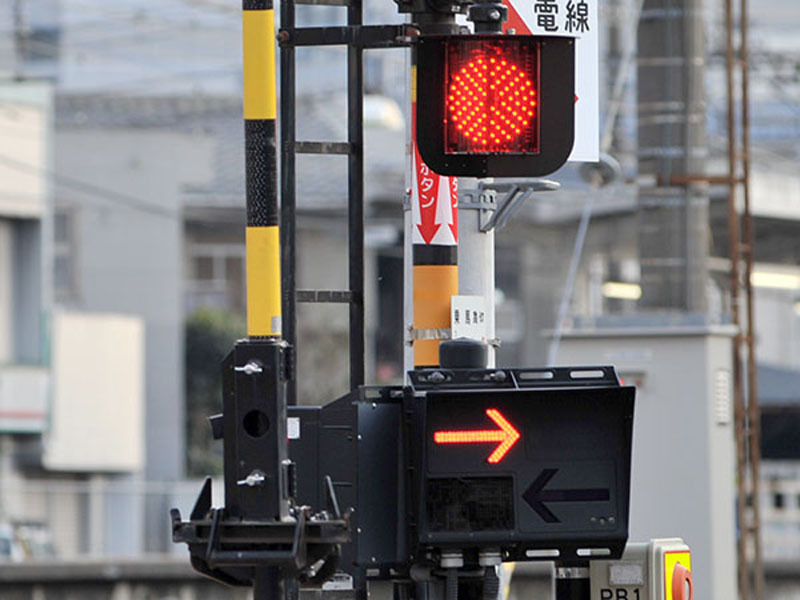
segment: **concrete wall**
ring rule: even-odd
[[[5,219],[0,219],[0,364],[10,362],[13,355],[13,327],[12,312],[13,306],[12,281],[13,269],[12,258],[13,254],[12,249],[12,221]]]
[[[88,193],[65,187],[57,189],[57,205],[71,207],[76,219],[78,278],[75,308],[93,311],[126,313],[143,317],[145,325],[146,416],[146,459],[145,476],[150,479],[173,479],[181,476],[183,469],[183,353],[180,189],[187,182],[201,181],[210,174],[209,150],[202,141],[188,135],[117,129],[111,130],[60,130],[56,136],[57,171],[85,181],[92,181],[98,192]]]
[[[56,133],[57,171],[80,181],[92,181],[91,186],[63,185],[57,188],[56,204],[69,209],[75,220],[75,254],[77,279],[71,309],[123,313],[143,318],[145,331],[145,405],[144,428],[145,466],[142,475],[148,481],[176,480],[182,477],[185,459],[184,432],[182,269],[181,246],[182,231],[181,192],[185,185],[206,183],[212,172],[210,144],[205,136],[136,129],[66,129]],[[147,500],[144,533],[148,551],[165,551],[170,544],[164,533],[168,506],[165,500],[154,497]]]
[[[244,600],[253,596],[248,588],[231,588],[202,577],[194,572],[189,565],[188,552],[182,558],[159,557],[148,560],[134,561],[113,561],[47,562],[0,566],[0,584],[4,600],[135,600],[172,598],[183,600]]]

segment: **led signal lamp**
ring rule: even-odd
[[[539,176],[553,172],[565,162],[572,148],[574,135],[574,40],[569,38],[486,34],[475,35],[421,36],[417,48],[417,143],[423,160],[435,172],[446,175],[491,176]]]
[[[511,448],[521,436],[519,432],[502,414],[497,408],[487,408],[485,413],[499,428],[491,430],[442,430],[434,432],[434,444],[464,444],[499,443],[487,458],[487,462],[491,464],[499,464]]]
[[[538,133],[537,87],[534,83],[538,69],[532,46],[520,46],[515,53],[503,52],[504,48],[496,43],[482,42],[478,44],[459,45],[451,44],[448,48],[446,114],[445,118],[446,138],[446,152],[450,154],[462,152],[491,153],[538,152]]]

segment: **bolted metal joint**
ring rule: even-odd
[[[249,361],[243,366],[238,366],[233,368],[237,372],[242,372],[248,375],[252,375],[263,372],[261,365],[255,361]]]
[[[499,549],[495,548],[496,549],[488,549],[484,550],[479,553],[479,565],[483,567],[488,567],[500,565],[502,562],[502,558],[501,553]]]
[[[464,561],[462,551],[443,551],[441,554],[440,563],[441,567],[446,569],[463,567]]]
[[[469,7],[468,14],[468,19],[474,23],[475,33],[502,33],[503,23],[507,22],[508,10],[506,6],[498,2],[487,2],[485,3],[478,3]]]
[[[237,485],[242,486],[254,487],[263,485],[266,480],[266,476],[264,472],[260,470],[254,470],[244,479],[237,481]]]

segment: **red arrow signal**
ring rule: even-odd
[[[434,442],[438,444],[467,444],[500,442],[487,459],[488,463],[495,464],[500,462],[520,437],[520,433],[511,424],[497,409],[488,408],[485,413],[500,428],[492,430],[470,430],[438,431],[434,432]]]

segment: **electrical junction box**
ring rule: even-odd
[[[647,543],[628,543],[621,560],[595,560],[590,563],[591,591],[591,600],[693,600],[693,588],[691,572],[691,551],[681,538],[669,538],[665,539],[654,539]]]

